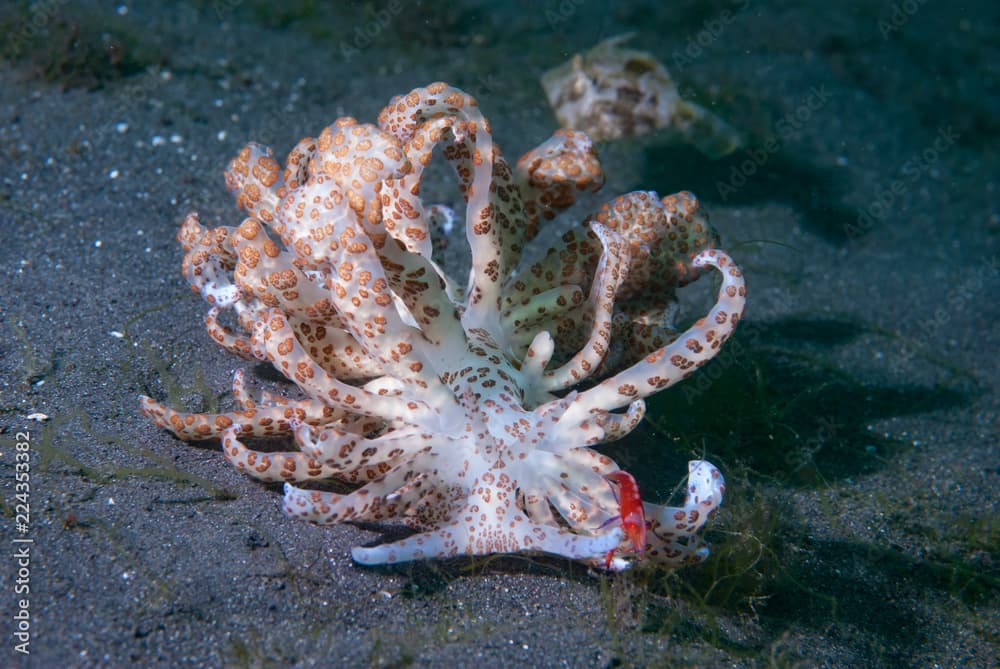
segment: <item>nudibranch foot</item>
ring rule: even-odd
[[[579,535],[567,530],[532,524],[528,527],[506,532],[496,532],[464,539],[467,530],[462,522],[455,522],[440,530],[417,534],[395,542],[369,547],[356,547],[352,549],[352,557],[357,563],[369,565],[391,564],[421,559],[523,552],[538,553],[559,556],[597,566],[599,558],[618,547],[623,542],[624,534],[620,528],[614,528],[602,535]],[[611,564],[609,569],[624,568],[626,564]]]

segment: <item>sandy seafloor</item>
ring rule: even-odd
[[[206,2],[195,3],[53,2],[5,10],[5,65],[0,71],[0,423],[1,427],[0,666],[660,667],[995,667],[1000,662],[998,386],[1000,221],[1000,4],[985,2],[624,2],[615,4],[574,2],[363,3],[330,10],[304,1],[282,11],[262,1]],[[441,79],[476,95],[509,159],[545,140],[556,124],[538,82],[540,73],[602,39],[626,31],[665,64],[686,94],[728,119],[758,146],[773,137],[772,150],[711,161],[662,133],[599,145],[608,185],[559,221],[569,226],[602,201],[633,189],[694,190],[746,275],[750,291],[748,314],[727,354],[651,403],[647,423],[607,451],[638,476],[646,498],[665,502],[691,456],[713,460],[728,476],[727,500],[707,537],[715,553],[710,563],[668,575],[640,571],[609,577],[554,559],[511,558],[366,568],[351,564],[349,548],[381,540],[378,527],[311,527],[282,516],[279,488],[251,481],[227,465],[215,444],[186,445],[139,416],[136,397],[143,392],[190,409],[231,405],[232,371],[246,367],[267,387],[282,387],[266,369],[234,358],[211,343],[200,324],[205,307],[183,282],[175,233],[183,214],[196,208],[207,225],[241,221],[220,176],[228,160],[249,139],[274,146],[279,156],[344,113],[369,122],[392,95]],[[31,435],[30,524],[23,534],[15,526],[14,455],[22,432]],[[31,538],[27,595],[17,595],[16,538]],[[30,611],[30,656],[14,652],[20,598]],[[686,288],[689,319],[705,311],[711,283]],[[455,202],[455,191],[441,175],[424,192]],[[12,49],[31,20],[51,31]]]

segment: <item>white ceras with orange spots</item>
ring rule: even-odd
[[[290,515],[324,525],[351,521],[400,522],[417,531],[403,540],[352,550],[358,563],[378,564],[437,557],[530,551],[564,556],[596,566],[622,570],[638,556],[673,566],[700,561],[708,552],[697,533],[721,503],[724,486],[719,470],[703,460],[690,462],[686,504],[676,508],[643,502],[646,546],[634,546],[622,528],[622,511],[609,475],[619,470],[615,462],[590,447],[627,435],[644,416],[644,398],[681,380],[714,356],[735,328],[744,310],[745,286],[740,270],[724,252],[693,195],[634,192],[611,201],[536,262],[519,268],[522,251],[543,223],[571,204],[579,191],[599,189],[604,177],[589,137],[563,129],[510,167],[492,140],[490,127],[472,96],[440,82],[391,100],[373,126],[342,117],[316,137],[300,140],[281,168],[266,148],[249,143],[230,164],[225,179],[247,217],[240,226],[207,229],[190,213],[177,236],[185,249],[184,276],[211,306],[205,324],[218,344],[247,359],[266,361],[298,386],[300,398],[249,392],[242,369],[234,379],[235,411],[218,414],[183,413],[143,396],[142,412],[184,440],[221,439],[226,458],[256,479],[285,482],[284,510]],[[471,276],[462,284],[448,276],[433,256],[432,239],[451,212],[420,200],[420,179],[436,147],[454,167],[465,204],[466,239],[471,249]],[[674,327],[677,289],[712,267],[723,278],[715,304],[706,316],[682,333]],[[296,449],[280,452],[253,450],[246,438],[291,435]],[[332,478],[361,485],[351,493],[337,494],[294,485]],[[220,312],[234,310],[236,327],[221,324]]]

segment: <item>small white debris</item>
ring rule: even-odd
[[[183,138],[178,134],[175,133],[170,136],[170,142],[176,144],[180,144],[183,140]]]
[[[38,422],[43,422],[51,418],[46,414],[38,412],[34,412],[26,416],[27,420]]]
[[[152,146],[163,146],[166,142],[165,138],[159,135],[154,135],[151,139]]]
[[[109,497],[105,503],[109,506],[113,506],[117,504],[113,498],[113,497]]]
[[[101,248],[102,244],[102,241],[100,240],[96,240],[94,243],[94,247],[97,248]]]
[[[127,15],[128,11],[129,11],[127,6],[123,4],[124,5],[119,5],[116,7],[116,11],[118,15],[123,16]]]
[[[119,170],[115,169],[113,169],[109,171],[108,176],[110,179],[116,179],[120,176]]]
[[[128,131],[129,127],[128,123],[124,122],[120,122],[116,124],[115,128],[118,133],[122,134]]]
[[[227,134],[226,130],[221,130],[217,133],[216,137],[218,141],[225,141]]]
[[[116,338],[121,339],[125,337],[124,333],[123,333],[119,331],[112,331],[108,334],[113,337]]]

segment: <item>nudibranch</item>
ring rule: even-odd
[[[142,396],[141,412],[183,440],[220,439],[226,459],[255,479],[283,482],[286,514],[323,525],[359,521],[403,524],[416,531],[400,541],[352,549],[353,558],[363,564],[524,551],[569,557],[597,567],[624,569],[637,558],[674,566],[701,561],[708,552],[698,533],[722,501],[724,478],[708,461],[690,461],[685,504],[675,508],[643,502],[646,546],[636,548],[625,533],[612,475],[617,463],[591,447],[626,435],[644,417],[644,398],[683,379],[718,353],[744,313],[745,287],[741,271],[718,246],[718,238],[690,192],[661,198],[652,192],[632,192],[608,203],[538,260],[519,268],[522,252],[541,224],[572,203],[579,191],[599,189],[605,179],[589,137],[563,129],[512,165],[505,161],[474,98],[456,88],[438,82],[392,99],[372,125],[347,117],[295,145],[281,168],[267,148],[251,142],[229,163],[225,180],[247,218],[238,226],[207,229],[192,212],[180,227],[184,277],[210,305],[205,321],[210,337],[237,356],[269,363],[299,388],[294,397],[250,389],[244,371],[236,371],[232,390],[238,409],[224,413],[184,413]],[[465,206],[465,235],[471,250],[471,271],[464,286],[453,280],[432,255],[432,239],[459,217],[444,206],[423,204],[419,196],[421,177],[436,148],[453,165]],[[675,290],[712,268],[722,276],[717,300],[707,315],[682,332],[675,327]],[[254,450],[251,438],[285,436],[287,451]],[[342,494],[302,486],[328,478],[355,485]],[[219,317],[232,309],[230,325]]]
[[[606,39],[584,53],[575,55],[568,61],[544,73],[541,82],[550,104],[562,127],[584,131],[595,141],[640,135],[667,128],[680,139],[691,144],[711,159],[720,158],[730,154],[742,146],[742,140],[736,130],[724,120],[697,104],[682,98],[676,84],[665,67],[649,53],[620,47],[635,35],[630,33]]]

